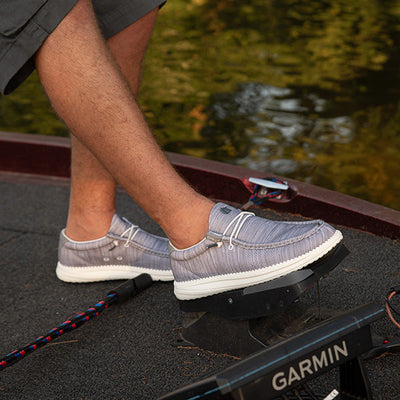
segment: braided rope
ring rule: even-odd
[[[91,319],[97,316],[105,309],[118,300],[115,293],[110,293],[104,300],[100,301],[92,307],[88,308],[85,312],[77,314],[72,318],[64,322],[57,327],[50,330],[46,335],[38,337],[37,339],[21,348],[10,353],[0,360],[0,372],[15,363],[21,360],[21,359],[35,350],[43,346],[62,335],[75,329],[82,325]]]

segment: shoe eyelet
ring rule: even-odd
[[[234,248],[234,246],[233,245],[229,245],[228,248],[229,250],[233,250]]]
[[[123,260],[123,257],[122,256],[118,256],[117,259],[119,261]]]
[[[106,262],[110,261],[110,258],[109,257],[105,257],[102,259]]]

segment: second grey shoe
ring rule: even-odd
[[[190,248],[179,250],[170,245],[171,268],[174,274],[174,291],[179,300],[189,300],[262,283],[274,279],[305,267],[322,257],[337,245],[342,239],[342,233],[320,220],[300,222],[289,222],[273,221],[258,217],[252,213],[244,212],[219,202],[212,209],[209,219],[209,231],[203,240]]]
[[[95,240],[79,242],[68,239],[63,230],[60,235],[59,252],[59,259],[56,271],[58,278],[67,282],[92,282],[97,281],[134,278],[142,273],[147,273],[155,280],[161,280],[166,281],[173,280],[173,275],[170,266],[168,251],[168,239],[153,235],[132,224],[125,219],[123,220],[114,214],[109,232],[105,237]]]

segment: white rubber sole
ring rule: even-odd
[[[192,281],[174,282],[174,293],[179,300],[191,300],[245,287],[260,284],[280,277],[303,268],[322,257],[335,247],[343,238],[341,231],[335,231],[332,237],[318,247],[303,255],[287,261],[260,269],[236,273],[220,275],[207,278],[196,279]]]
[[[156,270],[139,267],[123,265],[96,266],[86,267],[72,267],[66,266],[59,262],[57,263],[56,274],[59,279],[66,282],[77,283],[84,283],[102,281],[111,280],[132,279],[143,273],[149,274],[153,280],[167,281],[171,281],[174,279],[171,271]]]

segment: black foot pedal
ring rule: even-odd
[[[196,300],[180,301],[181,309],[188,312],[183,324],[178,341],[178,345],[189,346],[194,346],[220,353],[224,353],[240,357],[250,354],[281,339],[314,325],[322,319],[326,319],[333,316],[332,312],[308,308],[296,301],[301,294],[338,265],[349,252],[343,245],[339,245],[324,257],[305,268],[269,282]]]
[[[283,311],[291,304],[305,291],[322,277],[326,275],[340,263],[349,253],[347,249],[344,245],[340,244],[322,258],[302,269],[265,283],[198,299],[192,300],[185,300],[179,302],[181,310],[188,312],[209,312],[216,313],[230,319],[251,319],[260,317],[273,315]]]
[[[310,308],[298,302],[290,305],[283,312],[268,317],[246,320],[232,320],[213,313],[188,313],[183,323],[177,345],[187,347],[197,347],[217,353],[229,355],[242,358],[303,330],[313,326],[324,320],[338,315],[338,313],[323,309]]]
[[[220,315],[209,313],[192,313],[187,315],[183,323],[177,345],[185,347],[198,347],[205,350],[209,350],[215,353],[222,354],[226,354],[240,358],[246,356],[264,348],[265,346],[259,339],[251,334],[250,321],[241,320],[235,321],[222,317]]]

